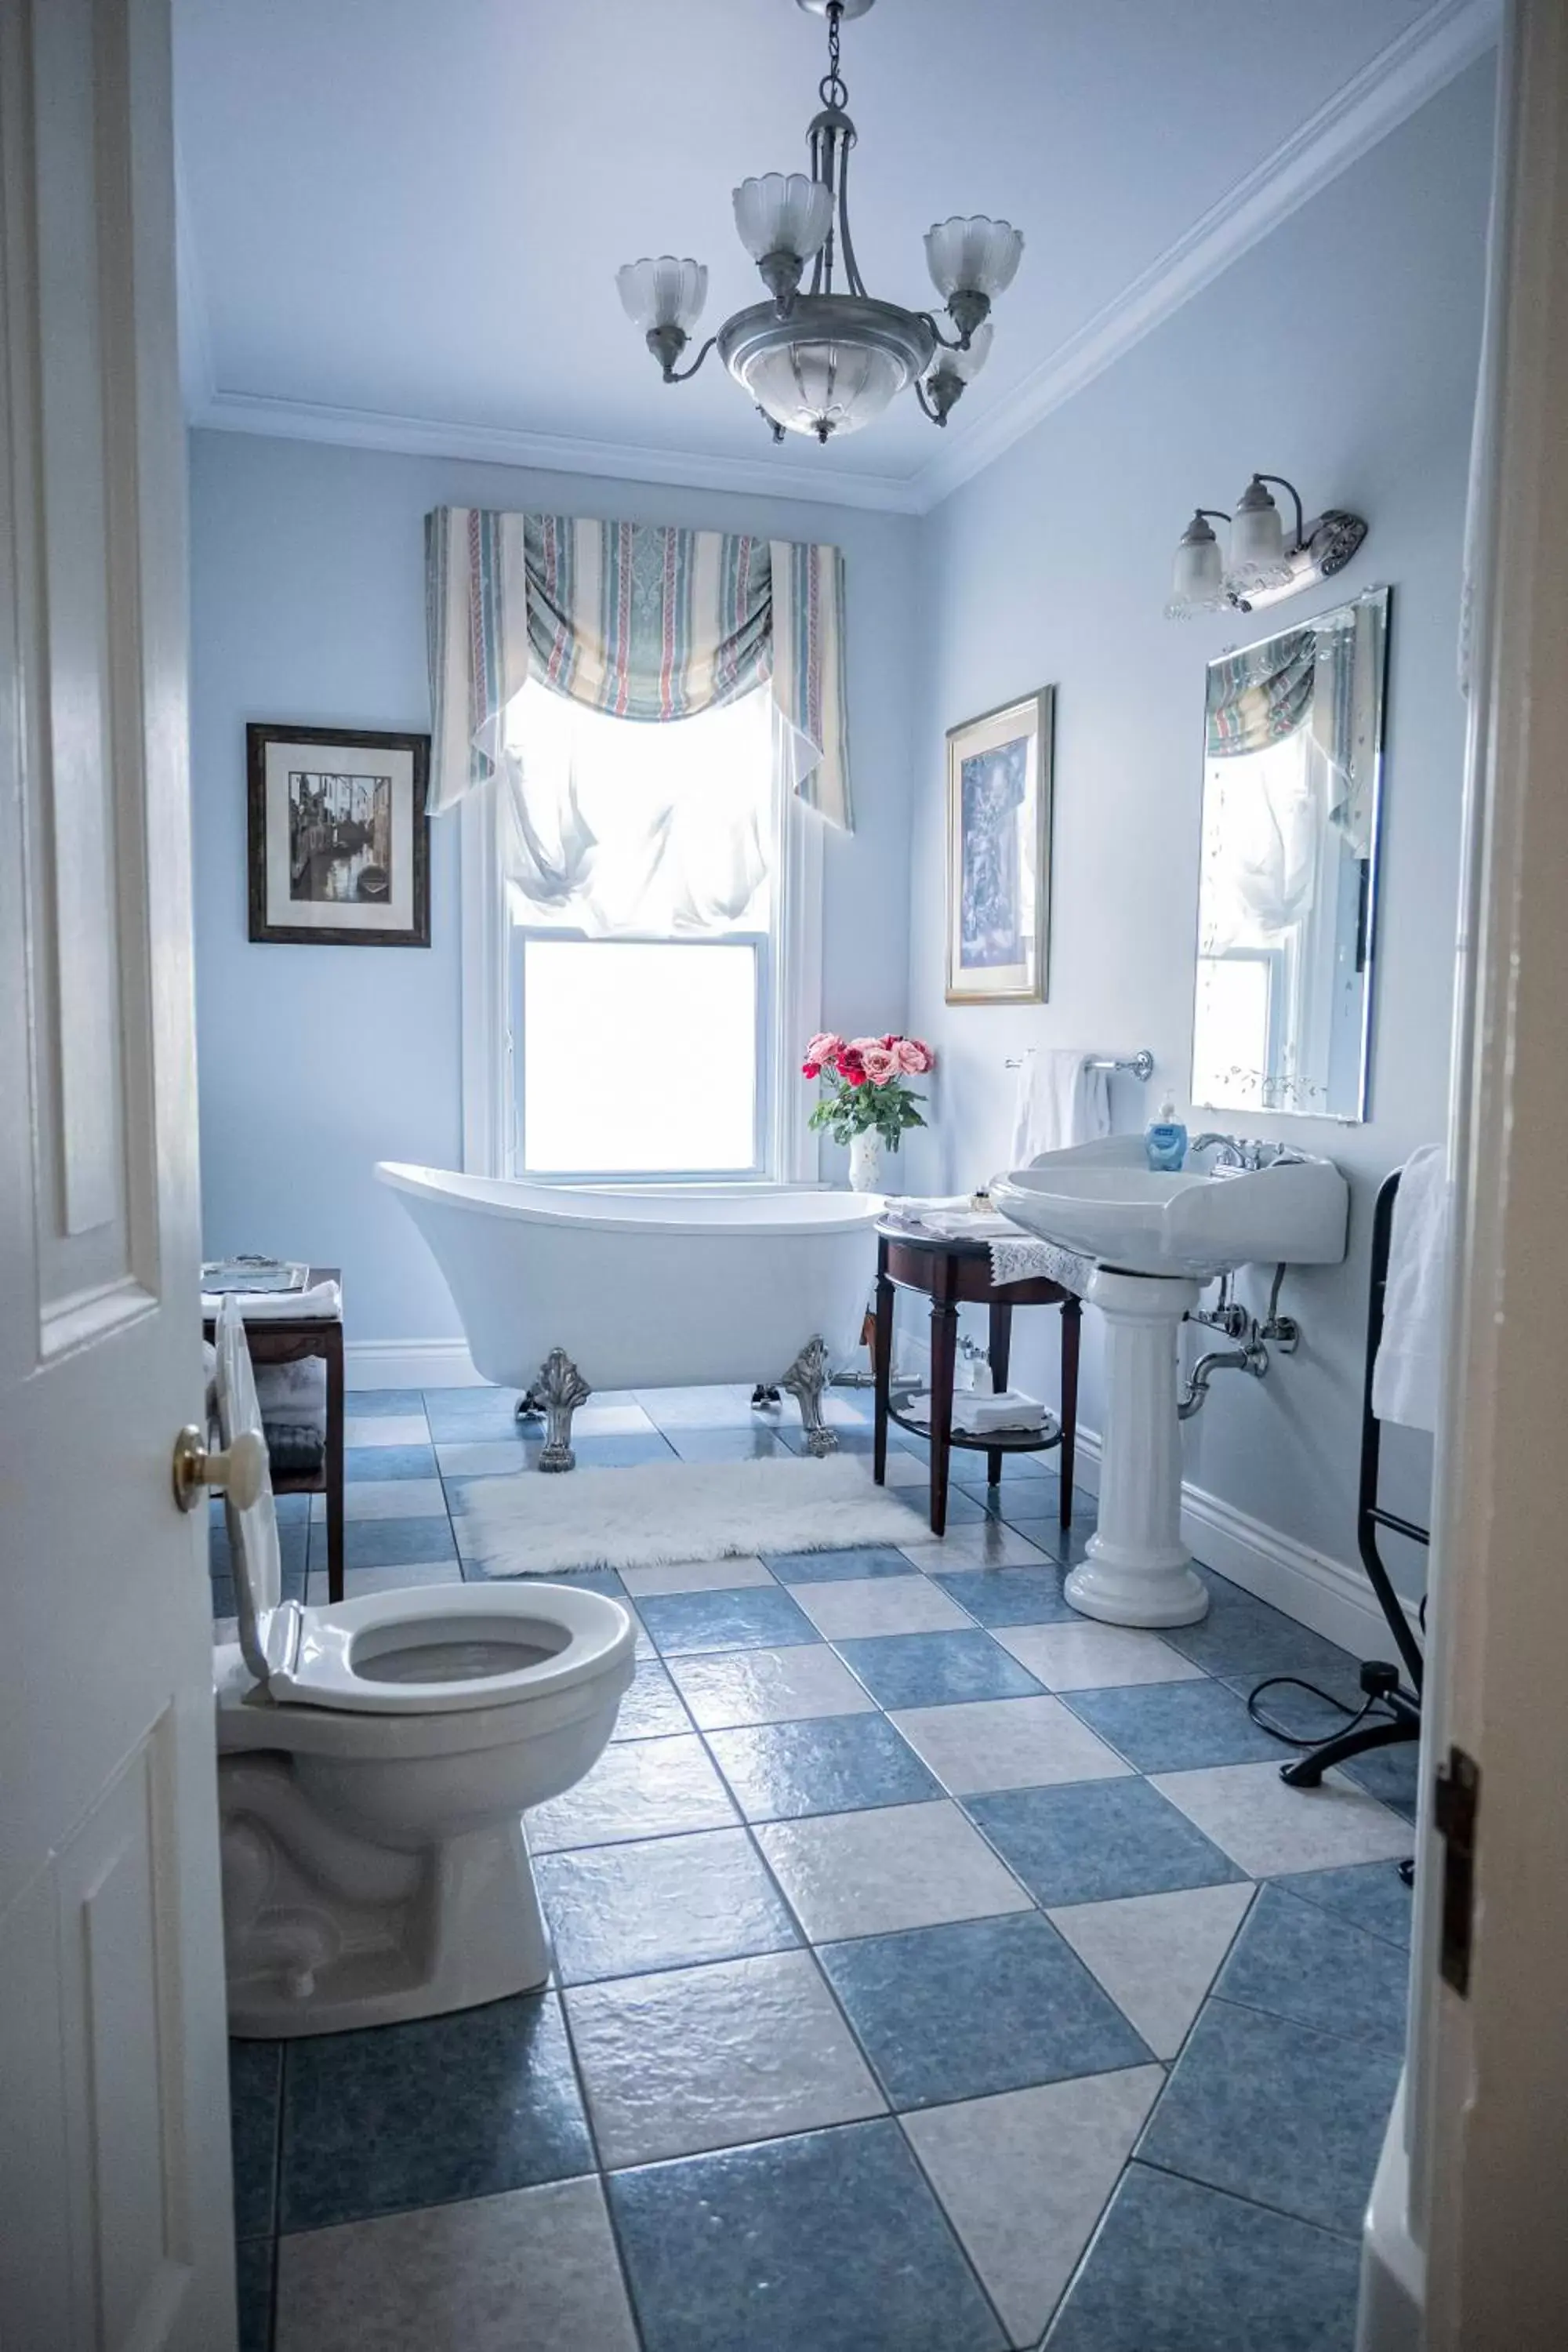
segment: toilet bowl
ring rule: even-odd
[[[268,1484],[245,1509],[226,1505],[240,1640],[215,1652],[219,1811],[230,2031],[240,2036],[290,2037],[433,2015],[541,1985],[551,1964],[521,1816],[574,1784],[602,1754],[635,1668],[633,1621],[616,1601],[548,1582],[423,1587],[313,1608],[282,1599],[277,1522]],[[219,1419],[225,1444],[260,1425],[242,1319],[227,1298],[217,1326]]]

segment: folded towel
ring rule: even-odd
[[[262,1424],[271,1471],[279,1475],[311,1476],[321,1472],[325,1457],[325,1430],[312,1424],[298,1424],[264,1420]]]
[[[1394,1204],[1383,1331],[1373,1375],[1372,1408],[1375,1417],[1433,1432],[1436,1424],[1440,1371],[1447,1339],[1445,1315],[1449,1232],[1447,1172],[1445,1149],[1434,1146],[1418,1150],[1405,1165]]]
[[[969,1210],[932,1210],[921,1220],[923,1230],[940,1238],[954,1240],[984,1240],[1005,1237],[1018,1230],[1010,1221],[997,1213]]]
[[[966,1436],[1018,1432],[1042,1432],[1055,1422],[1039,1402],[1019,1391],[1006,1391],[996,1395],[955,1391],[952,1402],[952,1427]],[[910,1418],[927,1423],[931,1420],[932,1400],[928,1393],[914,1397],[905,1409]]]
[[[243,1318],[247,1323],[276,1319],[338,1319],[342,1314],[342,1289],[337,1280],[328,1280],[305,1290],[289,1293],[245,1294],[239,1302]],[[202,1313],[205,1319],[216,1320],[224,1294],[203,1294]]]
[[[1066,1149],[1110,1135],[1111,1128],[1108,1072],[1091,1066],[1091,1058],[1079,1050],[1066,1048],[1029,1048],[1021,1058],[1017,1076],[1011,1166],[1025,1167],[1046,1152]]]
[[[264,1418],[324,1421],[326,1403],[326,1363],[317,1357],[283,1363],[257,1365],[254,1377],[258,1401]]]

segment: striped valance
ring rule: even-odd
[[[1292,734],[1309,715],[1314,690],[1317,644],[1315,632],[1310,627],[1276,636],[1262,645],[1212,661],[1207,671],[1206,731],[1210,757],[1237,756],[1261,751]]]
[[[679,528],[474,509],[439,509],[426,519],[427,593],[434,721],[431,812],[446,810],[492,772],[499,760],[505,709],[531,676],[593,709],[639,722],[680,719],[727,702],[771,679],[773,700],[793,735],[791,767],[801,796],[840,827],[851,827],[844,651],[844,565],[839,549]]]

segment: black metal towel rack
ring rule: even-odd
[[[1326,1770],[1353,1756],[1419,1737],[1424,1664],[1421,1644],[1400,1600],[1378,1547],[1378,1531],[1384,1528],[1426,1548],[1431,1530],[1384,1507],[1378,1498],[1382,1426],[1372,1407],[1373,1370],[1383,1331],[1392,1224],[1401,1171],[1395,1171],[1384,1180],[1377,1196],[1373,1227],[1357,1517],[1357,1538],[1361,1559],[1393,1638],[1409,1688],[1400,1686],[1397,1670],[1384,1661],[1368,1661],[1362,1667],[1362,1688],[1385,1711],[1332,1736],[1281,1768],[1281,1777],[1293,1787],[1317,1787]]]

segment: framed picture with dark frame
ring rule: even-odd
[[[248,938],[259,942],[426,947],[431,943],[426,806],[430,739],[426,735],[254,723],[247,727],[248,795]]]
[[[946,1001],[952,1004],[1045,1003],[1047,993],[1054,688],[1047,688],[948,730],[947,742],[947,916]]]

